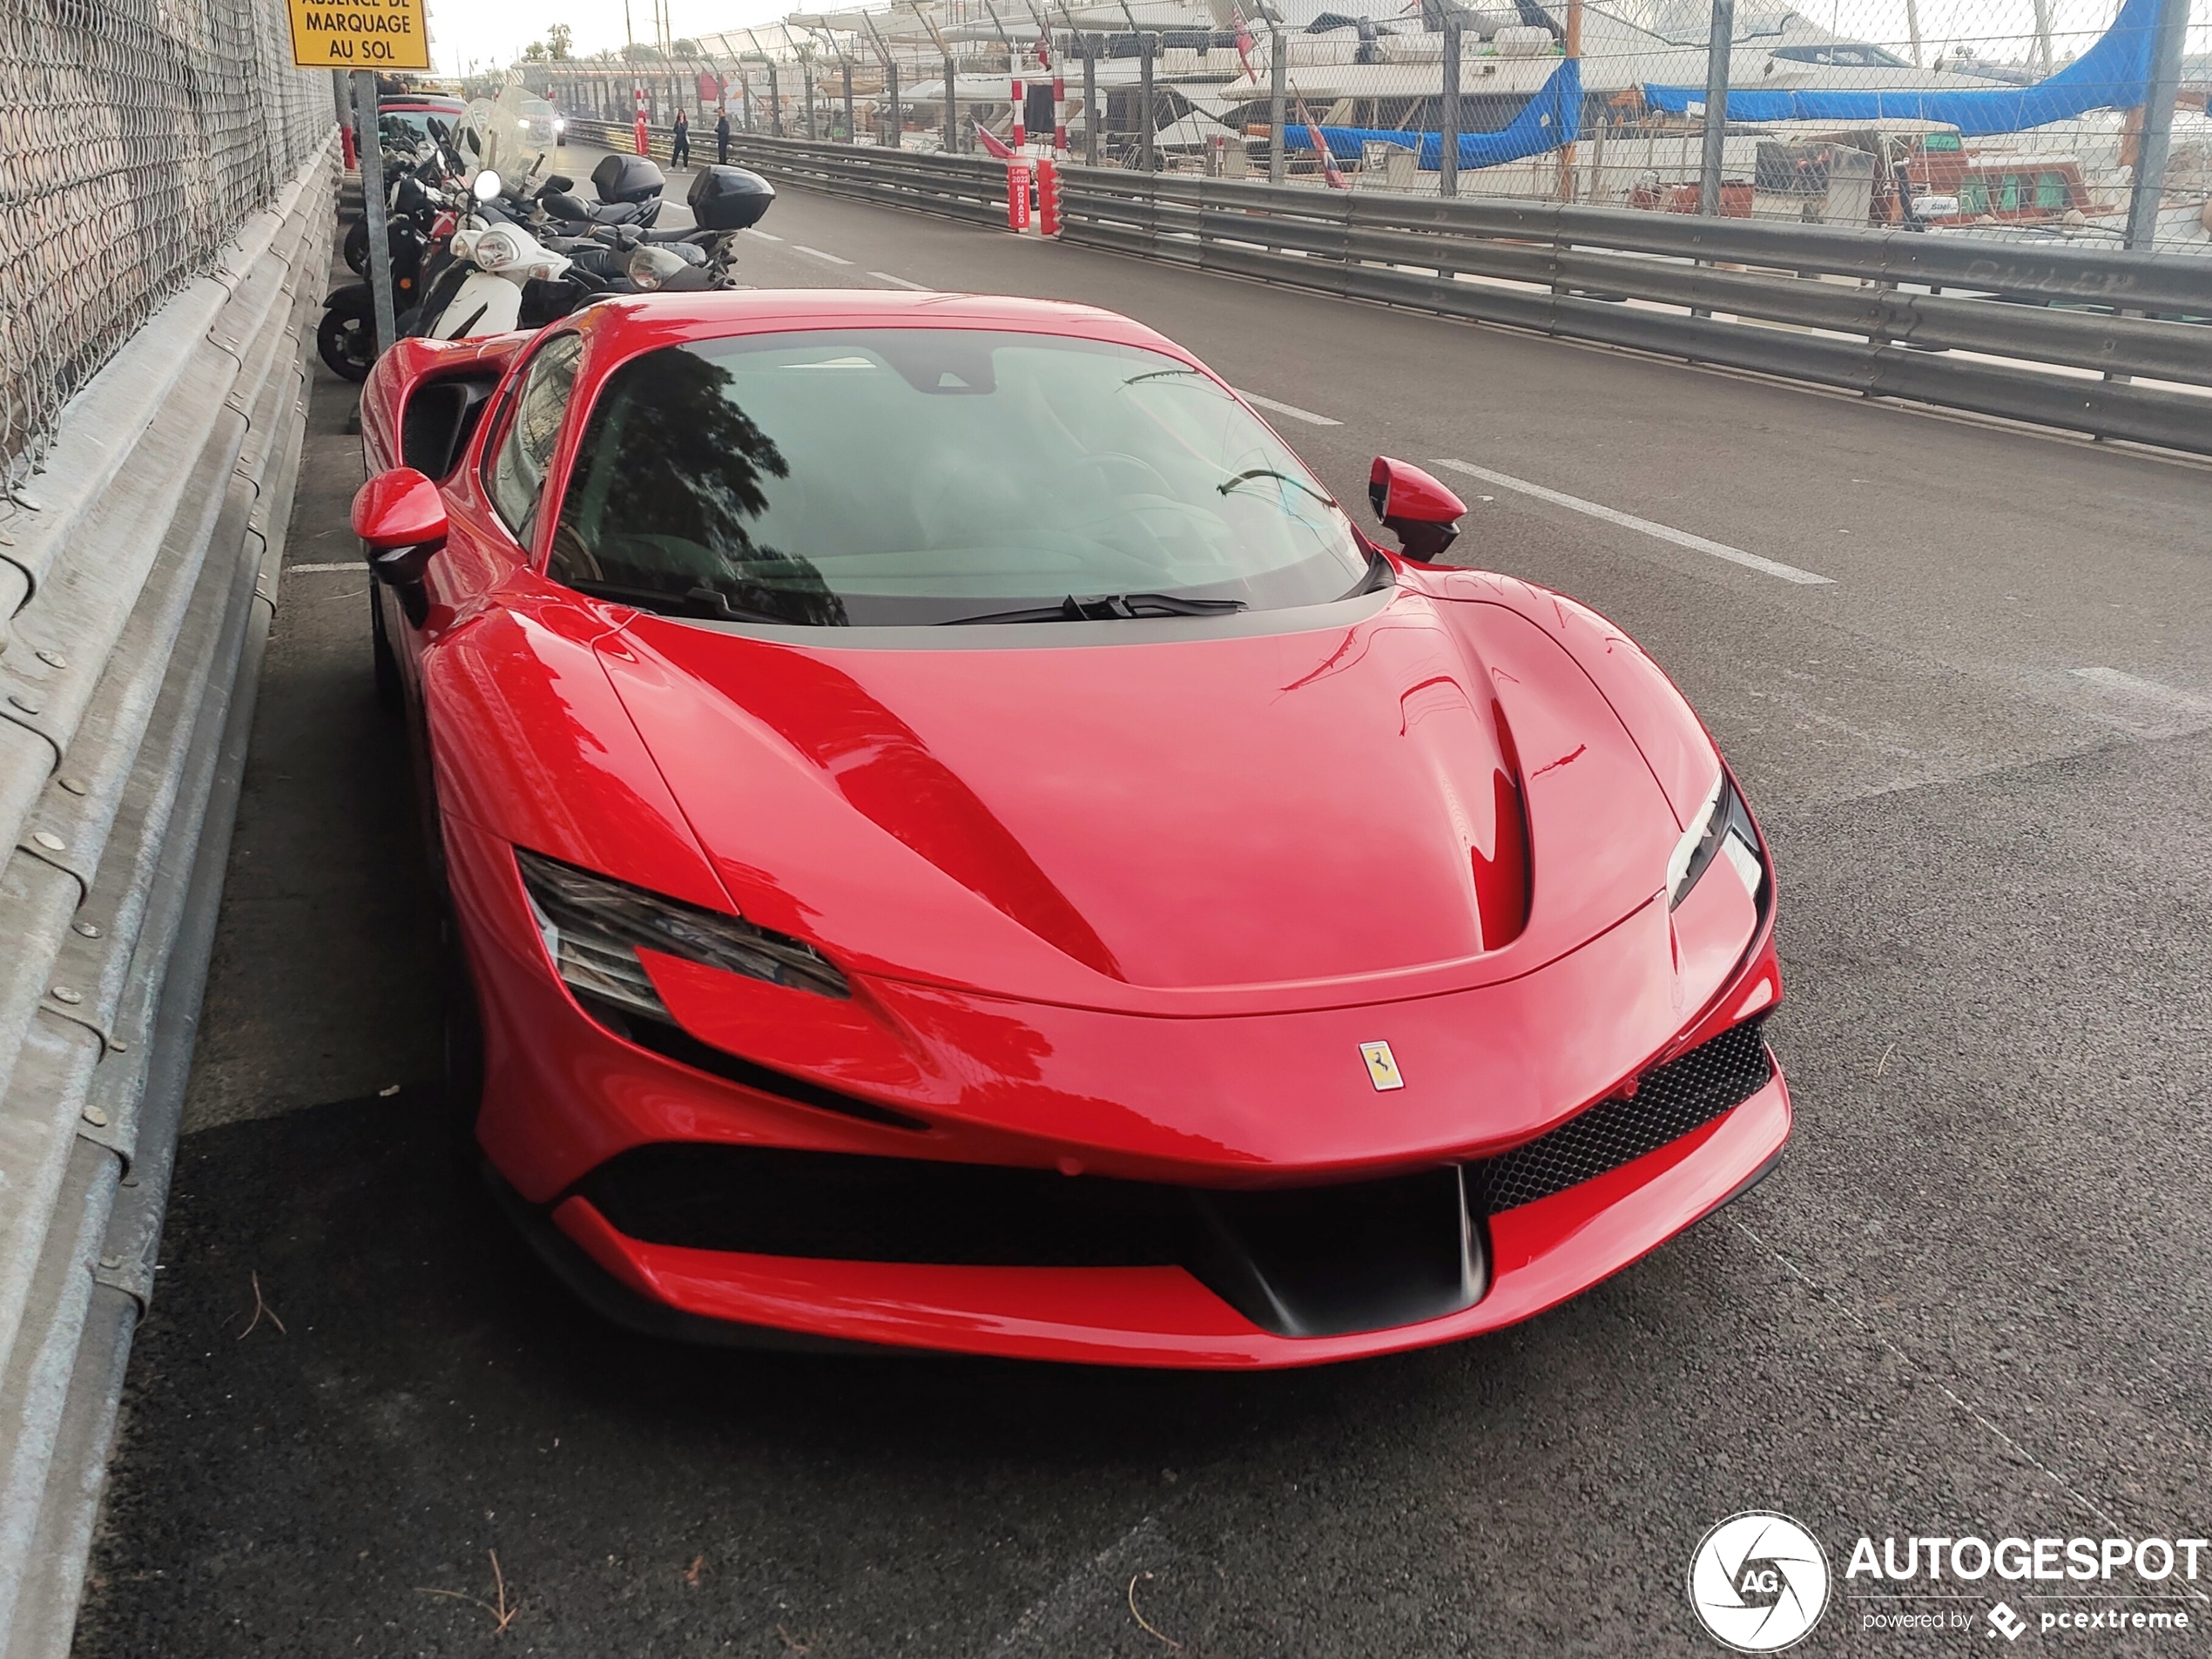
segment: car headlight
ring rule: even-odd
[[[609,879],[519,847],[515,852],[536,922],[559,976],[582,998],[596,999],[631,1014],[672,1025],[674,1021],[651,981],[637,951],[641,948],[787,987],[838,998],[850,996],[849,983],[836,967],[804,941],[757,926],[738,916],[706,909]]]
[[[1757,834],[1744,803],[1723,769],[1700,813],[1679,840],[1669,862],[1668,887],[1670,910],[1679,906],[1717,855],[1729,859],[1755,897],[1759,892],[1764,875]]]

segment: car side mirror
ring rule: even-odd
[[[428,559],[445,544],[449,529],[443,499],[435,483],[413,468],[401,467],[380,474],[365,482],[354,496],[351,514],[353,529],[368,548],[371,571],[376,579],[400,588],[420,587]]]
[[[1378,456],[1372,464],[1369,485],[1369,502],[1385,527],[1397,536],[1406,557],[1424,563],[1438,561],[1455,539],[1466,503],[1426,471],[1394,458]]]

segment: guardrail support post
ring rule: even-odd
[[[1100,134],[1102,114],[1098,100],[1096,61],[1100,45],[1099,37],[1093,35],[1082,37],[1082,89],[1085,129],[1084,160],[1087,165],[1099,165]]]
[[[1281,25],[1271,20],[1271,130],[1268,179],[1271,185],[1284,185],[1286,178],[1285,129],[1287,91],[1287,57]]]
[[[1156,171],[1154,87],[1154,63],[1157,36],[1148,31],[1140,34],[1139,145],[1139,169],[1148,174]]]
[[[2131,199],[2124,245],[2129,249],[2149,251],[2155,243],[2170,147],[2171,129],[2190,9],[2190,0],[2164,0],[2152,47],[2149,80],[2143,111],[2134,186]]]
[[[387,218],[387,199],[381,152],[379,95],[375,71],[358,70],[353,72],[356,126],[368,248],[368,271],[378,353],[391,347],[396,335]]]
[[[956,106],[955,67],[952,57],[948,53],[943,63],[943,107],[942,150],[948,154],[957,153],[959,150]]]
[[[1700,184],[1699,212],[1704,216],[1720,216],[1725,132],[1732,45],[1734,0],[1712,0]]]
[[[1460,118],[1462,15],[1456,8],[1447,10],[1442,21],[1442,84],[1440,128],[1440,195],[1453,199],[1458,195],[1459,145]]]

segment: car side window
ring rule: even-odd
[[[492,504],[520,544],[528,547],[559,430],[570,397],[582,351],[581,337],[570,333],[544,344],[528,365],[509,418],[491,459],[486,482]]]

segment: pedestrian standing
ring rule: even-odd
[[[690,159],[688,120],[685,111],[678,108],[674,116],[671,156],[671,166],[689,165]]]
[[[728,164],[731,126],[727,109],[725,105],[720,112],[716,127],[718,163],[725,165]]]

